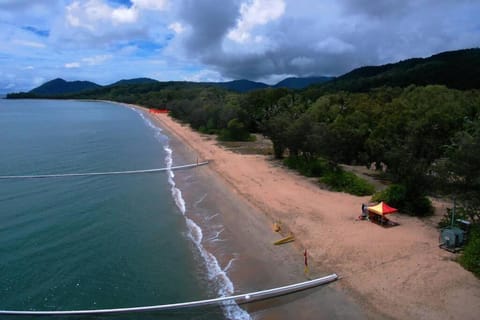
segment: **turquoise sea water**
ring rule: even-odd
[[[182,213],[181,192],[175,188],[173,175],[165,173],[124,176],[107,176],[22,180],[0,180],[0,310],[59,310],[116,308],[181,302],[210,298],[225,290],[210,287],[207,279],[212,263],[211,258],[195,240],[199,231]],[[164,167],[171,164],[173,155],[168,147],[168,138],[145,117],[135,110],[107,103],[92,102],[37,100],[0,100],[0,175],[22,175],[135,170]],[[222,319],[240,310],[211,309],[121,316],[83,317],[78,319]]]

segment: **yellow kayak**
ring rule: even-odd
[[[293,235],[290,235],[286,237],[281,239],[274,242],[274,245],[280,245],[285,244],[291,242],[295,240]]]

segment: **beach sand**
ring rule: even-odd
[[[181,156],[187,162],[210,160],[209,165],[195,169],[199,184],[203,184],[208,194],[200,203],[217,208],[219,214],[214,217],[225,228],[220,234],[230,241],[227,246],[232,252],[218,253],[221,264],[228,263],[229,259],[237,257],[228,272],[234,283],[236,292],[254,291],[305,280],[303,272],[303,250],[307,248],[312,278],[334,272],[343,277],[335,283],[303,293],[276,299],[263,304],[259,303],[246,307],[257,319],[330,319],[334,318],[349,319],[477,319],[480,312],[480,281],[453,260],[458,256],[438,248],[438,232],[432,219],[423,220],[403,215],[394,215],[391,219],[401,224],[393,228],[383,228],[367,221],[357,221],[362,202],[367,202],[369,198],[322,190],[311,181],[279,165],[265,156],[237,154],[220,147],[212,137],[195,132],[164,114],[152,116],[174,141],[181,154],[181,145],[189,146]],[[291,232],[297,237],[295,242],[282,246],[273,246],[271,242],[282,237],[271,229],[273,221],[281,221],[283,236]],[[188,179],[188,173],[183,172],[178,179]]]

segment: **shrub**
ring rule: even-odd
[[[337,167],[336,170],[331,171],[319,180],[326,184],[336,191],[346,192],[354,195],[361,196],[369,195],[373,194],[375,190],[373,186],[365,180],[358,177],[354,174],[350,172],[347,172]]]
[[[321,158],[312,159],[308,159],[304,157],[298,157],[292,156],[284,159],[284,164],[291,169],[297,170],[303,175],[310,177],[320,177],[331,170],[329,165],[327,161]]]
[[[372,201],[378,202],[383,201],[394,207],[399,209],[404,208],[406,200],[406,189],[403,185],[393,184],[389,186],[389,187],[382,191],[375,193],[372,198]]]
[[[478,277],[480,277],[480,225],[474,225],[470,231],[468,243],[466,245],[463,254],[459,259],[460,264],[466,269],[474,273]]]
[[[250,134],[245,126],[242,122],[235,118],[229,121],[226,129],[222,129],[220,132],[219,139],[223,141],[251,141],[255,139],[254,136],[250,135]]]
[[[434,211],[431,200],[425,196],[414,196],[416,197],[407,198],[406,204],[404,210],[406,212],[412,215],[417,216],[427,216],[431,215],[435,212]]]
[[[416,216],[427,216],[433,214],[433,207],[431,201],[427,197],[423,195],[411,194],[407,193],[407,190],[405,186],[397,184],[393,184],[386,189],[380,192],[378,192],[372,197],[372,201],[383,201],[396,208],[403,212]]]
[[[331,187],[334,191],[345,192],[360,196],[369,195],[373,194],[375,190],[371,184],[352,173],[346,172],[339,167],[331,164],[326,160],[322,158],[309,159],[301,156],[291,156],[283,160],[285,165],[290,168],[298,171],[303,175],[310,177],[322,177],[319,181]]]

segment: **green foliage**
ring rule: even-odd
[[[351,194],[359,196],[372,195],[375,190],[373,186],[365,180],[358,177],[353,173],[344,171],[340,168],[336,168],[336,169],[329,172],[319,180],[326,184],[336,191],[342,192],[346,192]]]
[[[265,133],[271,140],[273,144],[274,154],[276,159],[282,158],[286,147],[287,136],[286,129],[291,124],[291,119],[288,113],[284,112],[274,116],[267,121],[264,126]]]
[[[431,201],[428,197],[421,195],[411,197],[407,197],[405,207],[402,211],[415,216],[429,216],[434,213],[434,209]]]
[[[284,164],[291,169],[297,170],[303,175],[310,177],[319,177],[323,175],[331,170],[329,163],[325,160],[321,158],[312,159],[308,159],[304,157],[300,156],[291,156],[283,160]]]
[[[405,185],[393,184],[386,189],[382,191],[378,192],[373,195],[372,200],[376,202],[383,201],[396,208],[403,212],[413,215],[420,216],[427,216],[433,214],[433,207],[431,201],[425,196],[421,194],[410,193],[408,189]]]
[[[239,121],[238,119],[234,118],[228,122],[227,128],[221,130],[221,132],[219,136],[219,139],[223,141],[251,141],[252,137],[246,128],[244,124]]]
[[[283,161],[286,166],[299,172],[303,175],[310,177],[321,177],[320,182],[324,183],[336,191],[345,192],[352,194],[361,196],[366,195],[371,195],[375,191],[373,186],[365,180],[358,177],[354,174],[346,171],[322,158],[310,158],[303,156],[291,156],[283,160]]]
[[[473,121],[465,120],[464,130],[456,133],[451,144],[447,146],[445,154],[447,160],[438,164],[437,173],[441,176],[444,189],[453,194],[457,200],[464,209],[471,221],[480,222],[480,125],[480,117]]]
[[[474,273],[478,277],[480,277],[480,227],[478,224],[472,226],[469,236],[469,240],[465,247],[462,255],[459,259],[460,264],[465,268],[470,271]]]
[[[383,86],[394,87],[406,87],[413,84],[420,86],[432,84],[441,84],[453,88],[464,90],[478,88],[480,87],[480,49],[476,48],[441,53],[425,59],[417,58],[401,61],[397,63],[378,66],[367,66],[356,69],[329,82],[308,88],[308,94],[318,97],[322,94],[341,91],[358,92],[368,92],[369,90]]]
[[[378,202],[383,201],[396,208],[400,209],[405,207],[407,190],[406,190],[405,186],[397,184],[392,184],[387,188],[374,194],[371,201]]]

